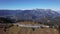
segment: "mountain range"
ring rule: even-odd
[[[44,19],[47,20],[51,20],[52,21],[53,20],[58,21],[56,20],[60,21],[60,13],[59,13],[56,11],[49,9],[35,9],[31,10],[0,10],[0,17],[9,17],[20,20],[28,20],[39,21],[43,21]]]
[[[0,16],[5,16],[3,17],[10,16],[14,16],[21,19],[35,19],[39,18],[46,17],[50,19],[56,17],[60,17],[60,14],[56,11],[55,11],[48,9],[37,9],[33,10],[0,10]]]

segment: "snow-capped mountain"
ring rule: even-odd
[[[23,19],[30,19],[37,20],[41,18],[46,18],[51,19],[55,17],[60,17],[59,15],[60,15],[58,12],[51,10],[47,9],[49,10],[39,9],[35,9],[37,10],[25,10],[17,14],[18,18]]]
[[[37,9],[33,10],[0,10],[0,16],[14,16],[18,18],[16,19],[25,20],[38,20],[42,18],[45,18],[52,19],[56,17],[60,17],[60,14],[58,12],[48,9]]]

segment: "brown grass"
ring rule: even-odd
[[[58,34],[58,30],[57,29],[49,28],[42,28],[44,29],[40,28],[35,28],[34,32],[32,29],[33,28],[25,28],[15,26],[11,27],[8,31],[7,30],[8,34]]]

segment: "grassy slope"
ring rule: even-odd
[[[43,28],[45,29],[39,28],[35,28],[34,32],[32,29],[33,28],[25,28],[14,26],[10,28],[9,28],[8,32],[7,30],[8,34],[13,34],[11,33],[16,34],[58,34],[58,31],[56,29],[48,28]]]

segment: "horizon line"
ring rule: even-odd
[[[34,8],[30,9],[0,9],[1,10],[31,10],[42,9],[47,10],[48,9],[56,11],[60,11],[59,9],[55,9],[47,8]]]

